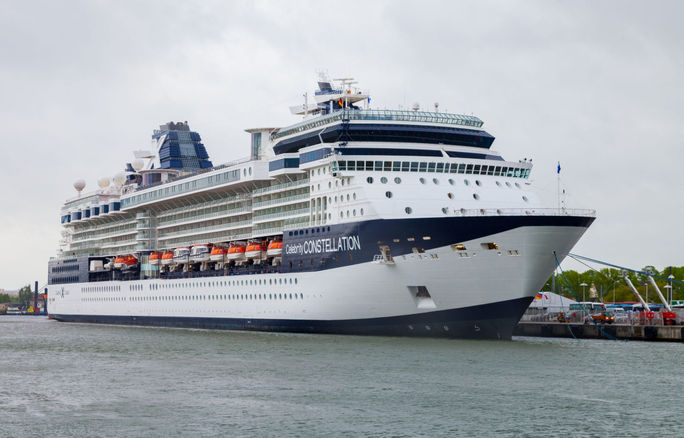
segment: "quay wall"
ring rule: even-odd
[[[514,330],[514,336],[560,337],[588,339],[608,339],[612,338],[648,341],[658,341],[681,342],[684,338],[684,326],[680,325],[663,326],[645,325],[623,325],[619,324],[598,326],[591,324],[549,322],[533,322],[525,321],[519,323]]]

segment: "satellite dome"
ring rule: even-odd
[[[417,102],[413,104],[412,109],[414,111],[418,111],[420,108],[419,102],[418,104]]]
[[[107,188],[110,184],[110,180],[108,177],[104,176],[98,179],[98,186],[102,189],[103,189]]]
[[[118,172],[113,178],[114,184],[118,186],[122,186],[125,183],[126,179],[126,174],[123,172]]]
[[[79,193],[85,188],[86,184],[84,180],[82,179],[77,179],[73,184],[73,186]]]
[[[132,166],[135,171],[138,172],[144,167],[144,163],[142,159],[137,159],[132,162]]]

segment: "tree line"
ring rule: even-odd
[[[543,286],[542,291],[551,291],[568,298],[582,300],[584,295],[585,299],[589,301],[589,291],[592,284],[595,286],[599,300],[602,296],[604,302],[632,302],[638,300],[623,278],[622,270],[610,268],[606,268],[599,270],[588,270],[581,273],[573,270],[564,270],[565,279],[558,270],[555,280],[555,292],[553,288],[553,274]],[[656,303],[660,301],[657,294],[646,275],[628,271],[628,277],[645,300],[647,296],[650,302]],[[675,280],[684,280],[684,267],[668,267],[658,270],[652,266],[646,266],[640,270],[645,272],[650,269],[653,274],[666,278],[673,274]],[[672,282],[672,300],[684,300],[684,285]],[[668,298],[668,289],[664,287],[671,282],[655,278],[655,282],[665,297]],[[588,286],[582,287],[583,282]]]
[[[26,304],[32,303],[33,299],[34,293],[29,284],[19,289],[17,297],[13,297],[6,293],[0,293],[0,303],[5,303],[14,302]]]

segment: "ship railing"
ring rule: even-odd
[[[158,236],[158,240],[167,240],[171,238],[183,236],[188,235],[202,234],[215,231],[222,230],[226,230],[238,228],[250,225],[252,223],[251,219],[243,221],[227,223],[213,226],[192,228],[192,230],[184,230],[166,233],[162,234],[162,233]]]
[[[453,209],[454,215],[461,216],[571,216],[596,217],[596,211],[592,209],[542,208],[522,208],[482,209],[462,209]]]
[[[207,213],[208,214],[194,216],[190,215],[189,216],[169,221],[162,221],[158,220],[157,225],[157,229],[162,229],[171,226],[179,225],[188,223],[199,222],[204,220],[234,216],[242,214],[248,214],[252,211],[250,207],[240,207],[242,208],[232,209],[217,212]]]
[[[282,198],[278,198],[259,202],[253,202],[252,207],[253,209],[280,204],[283,203],[287,203],[300,200],[309,199],[310,195],[307,193],[301,194]]]
[[[308,207],[306,208],[278,212],[262,215],[253,214],[253,222],[275,219],[283,219],[285,218],[303,214],[309,214],[310,210]]]
[[[434,123],[455,125],[473,127],[479,128],[483,125],[483,121],[477,117],[465,115],[422,111],[396,110],[379,110],[363,109],[353,110],[345,109],[312,119],[307,120],[284,128],[272,134],[272,139],[276,140],[283,137],[302,132],[339,121],[360,120],[373,120],[390,121],[413,122]]]
[[[292,188],[309,185],[309,178],[306,179],[298,180],[266,187],[253,190],[252,193],[254,196],[266,194],[289,188]]]
[[[232,204],[243,201],[250,201],[252,197],[248,194],[244,194],[242,195],[231,196],[211,201],[205,201],[200,203],[189,205],[183,205],[183,206],[161,211],[156,214],[157,219],[166,217],[180,213],[184,213],[214,207],[218,207]]]

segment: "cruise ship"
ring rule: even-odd
[[[533,186],[531,160],[508,161],[491,148],[495,138],[483,129],[483,121],[475,116],[441,112],[438,108],[372,109],[370,96],[350,79],[330,80],[322,75],[312,99],[289,109],[300,121],[289,126],[249,128],[250,157],[214,166],[199,134],[186,122],[169,122],[153,131],[151,149],[134,151],[132,160],[111,178],[99,178],[98,189],[86,194],[83,179],[73,184],[79,195],[64,202],[61,213],[62,233],[58,253],[48,263],[48,312],[58,321],[218,329],[347,334],[510,339],[515,325],[556,266],[554,252],[562,261],[595,218],[594,211],[544,207]]]

